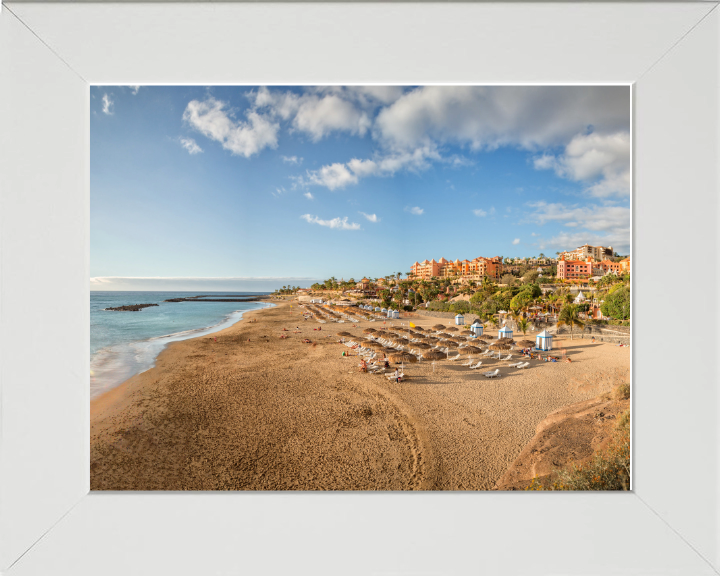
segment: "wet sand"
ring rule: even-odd
[[[500,367],[501,378],[491,380],[450,360],[405,365],[408,381],[397,384],[380,375],[364,374],[357,370],[358,358],[341,356],[347,349],[334,334],[342,329],[359,336],[366,327],[380,328],[383,322],[342,323],[304,321],[297,303],[281,302],[277,307],[246,313],[240,322],[216,334],[171,344],[160,355],[155,366],[91,402],[91,489],[102,490],[490,490],[533,437],[537,424],[550,413],[569,404],[590,399],[629,379],[630,348],[562,337],[555,348],[565,348],[573,363],[533,362],[525,371],[506,367],[511,361],[483,360],[488,370]],[[426,327],[439,323],[437,318],[412,318],[414,324]],[[308,337],[314,344],[301,343]]]

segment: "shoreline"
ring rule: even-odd
[[[141,383],[135,381],[142,376],[155,369],[161,359],[162,356],[169,352],[172,346],[178,343],[189,341],[207,336],[206,334],[193,337],[188,339],[169,342],[164,347],[157,355],[153,366],[142,372],[135,374],[121,383],[102,392],[91,398],[90,404],[91,420],[91,425],[95,414],[100,415],[110,406],[114,405],[124,397],[131,391],[137,388]],[[273,303],[267,302],[270,306],[253,310],[244,311],[238,320],[229,326],[212,333],[216,337],[226,330],[230,329],[246,318],[251,314],[256,314],[273,306]]]
[[[153,368],[157,361],[158,356],[172,343],[201,337],[211,334],[215,334],[233,325],[242,320],[246,313],[267,308],[275,305],[267,299],[256,300],[265,305],[261,308],[250,310],[236,310],[227,314],[221,321],[213,325],[190,329],[179,332],[150,337],[142,340],[132,341],[124,343],[112,344],[99,349],[91,354],[90,365],[91,371],[98,370],[100,366],[94,365],[96,359],[103,354],[108,354],[112,350],[123,346],[128,347],[135,345],[148,345],[156,341],[166,340],[150,361],[151,365],[129,375],[122,381],[104,386],[99,390],[95,391],[91,381],[90,395],[92,400],[97,398],[121,385],[126,381],[135,376]]]
[[[280,301],[276,307],[249,311],[242,318],[257,322],[238,322],[208,337],[203,336],[170,344],[157,356],[156,366],[91,401],[91,489],[100,490],[490,490],[533,437],[538,423],[554,410],[608,391],[629,375],[629,349],[560,338],[573,360],[572,364],[541,363],[521,371],[504,371],[503,378],[489,380],[450,361],[426,362],[406,366],[408,381],[397,384],[382,376],[358,373],[356,356],[342,357],[347,348],[337,343],[336,332],[346,330],[359,335],[364,327],[381,327],[383,322],[334,324],[303,320],[297,301]],[[417,325],[433,325],[438,319],[412,319]],[[303,338],[311,339],[314,345],[301,344]]]

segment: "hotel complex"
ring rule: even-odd
[[[474,280],[480,281],[485,276],[498,280],[502,273],[502,261],[500,257],[488,258],[482,257],[478,257],[472,260],[461,260],[449,261],[443,258],[437,261],[433,259],[429,261],[415,262],[411,267],[411,278],[429,279],[433,277],[448,278],[459,278],[465,281]]]
[[[598,261],[602,261],[613,257],[614,253],[612,247],[592,246],[586,244],[572,251],[561,252],[558,257],[559,259],[563,258],[567,261],[584,261],[590,257]]]

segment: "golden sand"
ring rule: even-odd
[[[97,490],[490,490],[534,435],[538,423],[555,410],[611,390],[616,384],[629,381],[630,348],[578,339],[556,339],[555,348],[565,348],[573,363],[532,362],[524,371],[506,366],[521,359],[514,353],[512,361],[483,360],[483,370],[472,371],[449,360],[405,365],[408,381],[399,383],[357,370],[358,358],[341,356],[347,349],[334,334],[342,329],[359,336],[365,327],[381,327],[383,322],[323,323],[303,319],[298,303],[281,302],[277,307],[246,313],[240,322],[214,335],[173,343],[159,355],[156,366],[92,401],[91,407],[91,488]],[[412,318],[414,324],[427,327],[438,323],[438,318]],[[499,379],[485,379],[484,370],[500,369]],[[301,343],[308,337],[314,344]]]

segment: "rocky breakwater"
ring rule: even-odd
[[[128,305],[117,307],[112,307],[104,309],[106,311],[139,311],[142,309],[147,307],[158,306],[158,304],[154,303],[150,303],[148,304],[142,304]]]
[[[188,301],[193,302],[247,302],[260,301],[264,299],[260,297],[234,298],[217,298],[209,299],[211,298],[191,297],[186,298],[175,298],[164,300],[164,302],[184,302]]]

